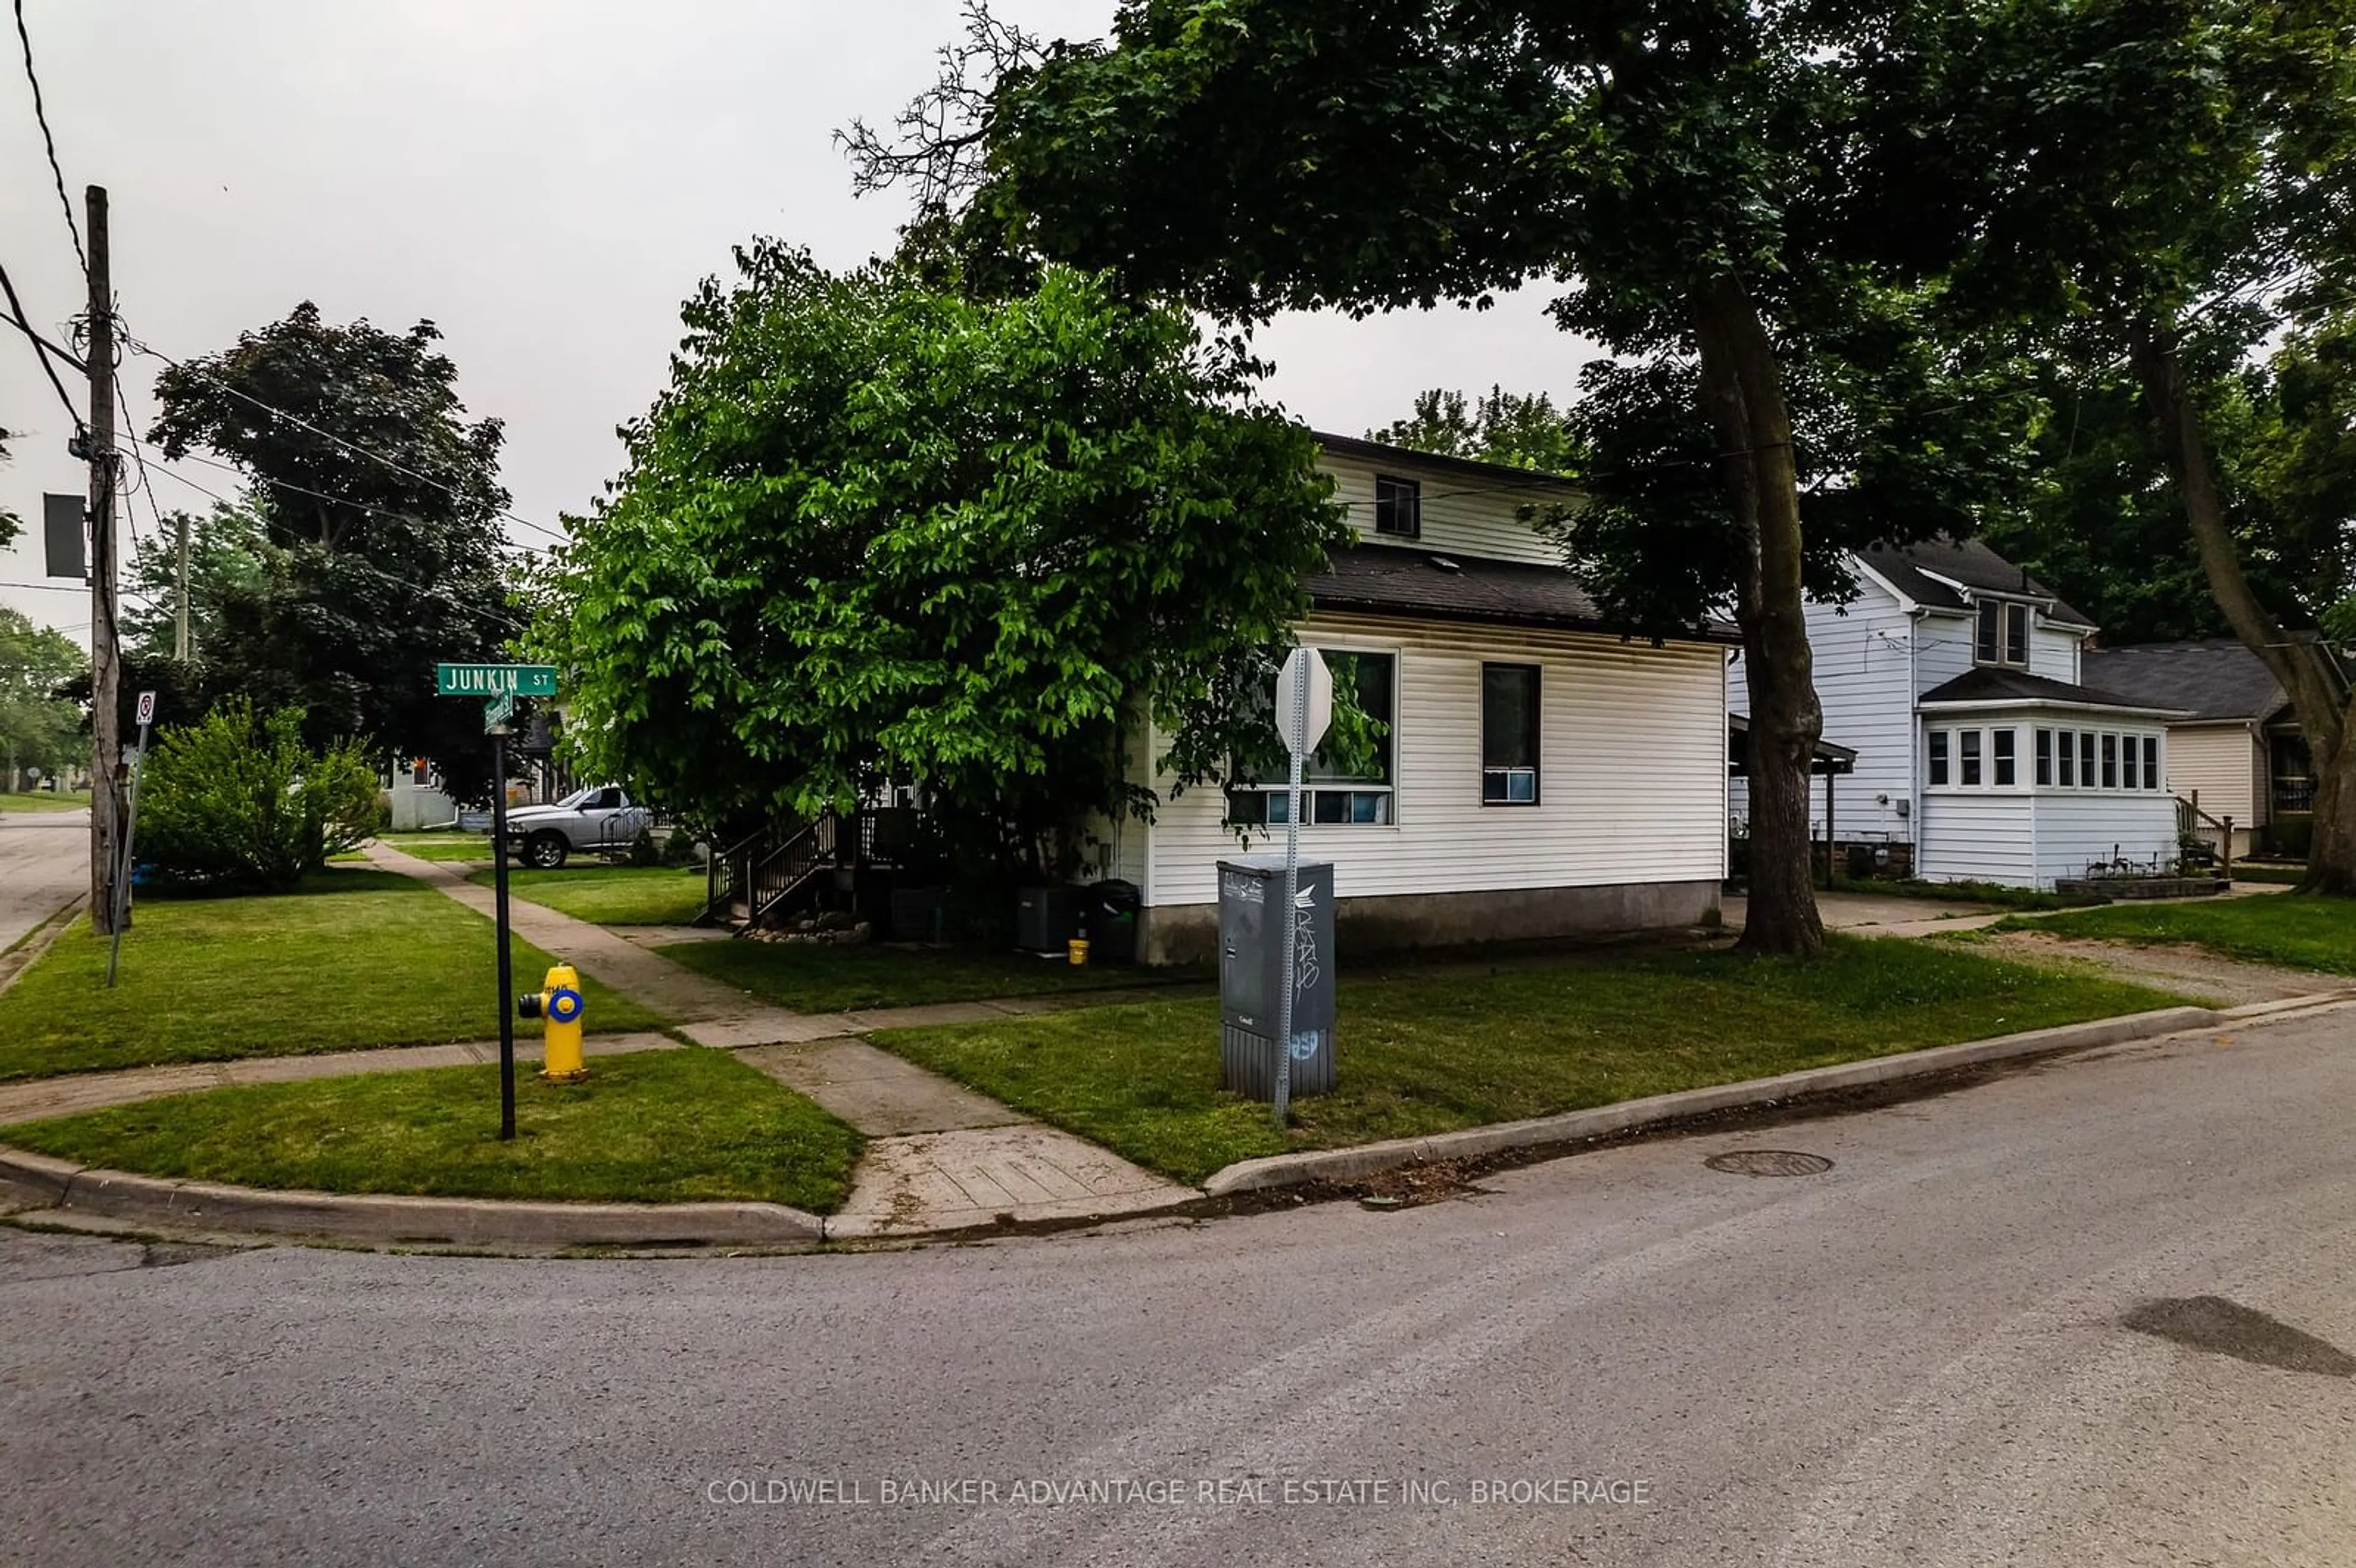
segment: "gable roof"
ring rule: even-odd
[[[2267,720],[2287,705],[2286,695],[2261,659],[2237,639],[2206,639],[2108,648],[2086,648],[2082,656],[2082,672],[2089,682],[2129,697],[2190,710],[2194,721]]]
[[[2012,668],[1979,666],[1922,694],[1917,704],[1922,709],[2029,704],[2111,709],[2180,719],[2187,716],[2179,705],[2147,702],[2114,692],[2065,682]]]
[[[2051,601],[2051,618],[2058,624],[2093,631],[2093,621],[2058,598],[2051,590],[1977,540],[1936,539],[1904,547],[1879,546],[1855,553],[1866,566],[1915,603],[1936,608],[1959,611],[1970,608],[1969,600],[1951,584],[1997,594],[2022,595]]]
[[[1424,470],[1487,480],[1501,487],[1523,490],[1567,500],[1583,498],[1584,493],[1573,480],[1544,471],[1436,453],[1331,432],[1312,431],[1312,437],[1325,451],[1365,460],[1399,471]]]
[[[1316,608],[1430,619],[1533,626],[1620,634],[1621,628],[1606,624],[1594,602],[1562,567],[1437,551],[1419,547],[1361,543],[1333,550],[1325,571],[1308,578],[1304,583]],[[1721,643],[1740,642],[1732,627],[1715,625],[1678,640]]]

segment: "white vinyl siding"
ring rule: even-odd
[[[2169,731],[2165,780],[2169,793],[2190,799],[2197,790],[2201,810],[2216,818],[2232,817],[2238,828],[2258,825],[2259,782],[2265,759],[2248,729],[2238,724],[2198,727],[2178,726]]]
[[[1843,839],[1884,837],[1903,843],[1913,837],[1912,819],[1898,809],[1913,796],[1915,726],[1912,682],[1913,621],[1884,589],[1866,580],[1858,598],[1840,609],[1812,601],[1805,606],[1815,688],[1824,712],[1824,740],[1857,751],[1855,771],[1836,780],[1836,827]],[[1731,711],[1751,712],[1745,660],[1736,659],[1727,669],[1727,699]],[[1745,780],[1732,780],[1729,810],[1735,816],[1748,816]],[[1813,787],[1814,810],[1821,813],[1823,788],[1820,783]]]
[[[2037,887],[2050,889],[2056,879],[2083,877],[2090,861],[2122,857],[2137,862],[2169,861],[2177,851],[2174,800],[2164,791],[2138,791],[2131,795],[2124,791],[2074,795],[2065,791],[2039,795],[2036,824]]]
[[[1335,480],[1335,499],[1345,505],[1350,524],[1366,539],[1441,554],[1454,551],[1483,558],[1560,564],[1561,549],[1540,537],[1516,512],[1526,505],[1542,508],[1558,503],[1559,497],[1538,488],[1487,480],[1477,475],[1416,468],[1408,455],[1386,462],[1321,450],[1317,466]],[[1374,526],[1376,475],[1416,481],[1420,489],[1420,534],[1412,542],[1377,535]]]
[[[1976,790],[1930,793],[1923,799],[1917,861],[1918,874],[1932,880],[1978,880],[2028,886],[2036,870],[2031,823],[2035,797],[2025,793]]]
[[[1709,880],[1724,875],[1725,727],[1720,647],[1676,643],[1659,648],[1607,636],[1317,613],[1299,632],[1306,645],[1396,652],[1399,659],[1394,823],[1302,827],[1302,853],[1335,861],[1337,892],[1344,897]],[[1540,667],[1540,802],[1505,813],[1482,805],[1482,667],[1485,661]],[[1216,862],[1243,848],[1224,818],[1222,792],[1199,786],[1173,800],[1165,783],[1152,834],[1149,901],[1157,907],[1215,902]],[[1258,829],[1250,834],[1254,852],[1282,846],[1282,830]]]

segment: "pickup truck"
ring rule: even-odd
[[[511,808],[507,815],[508,841],[504,850],[536,869],[561,868],[573,852],[611,856],[626,852],[652,816],[647,807],[634,804],[619,786],[594,786],[579,790],[552,805]]]

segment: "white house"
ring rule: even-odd
[[[2187,715],[2172,705],[2117,695],[2083,684],[2084,647],[2095,630],[2085,617],[1983,544],[1938,542],[1851,556],[1860,594],[1846,605],[1810,601],[1806,616],[1826,741],[1856,751],[1854,772],[1837,782],[1832,828],[1839,842],[1888,849],[1924,878],[2045,888],[2100,863],[2171,859],[2177,843],[2176,804],[2166,787],[2169,723]],[[1727,672],[1730,707],[1747,709],[1744,672],[1738,657]],[[1730,790],[1730,808],[1739,827],[1746,807],[1740,780]]]
[[[1322,434],[1323,459],[1359,537],[1307,584],[1313,609],[1299,634],[1390,728],[1376,766],[1361,776],[1313,765],[1303,798],[1302,854],[1334,861],[1340,940],[1363,949],[1687,925],[1714,914],[1725,869],[1727,636],[1654,644],[1612,634],[1522,511],[1579,499],[1572,485],[1527,472]],[[1209,955],[1215,944],[1217,861],[1282,836],[1282,778],[1174,795],[1164,778],[1155,821],[1114,828],[1107,872],[1140,887],[1139,957],[1162,963]],[[1164,746],[1151,734],[1141,737],[1134,764],[1143,774]]]

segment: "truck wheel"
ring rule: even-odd
[[[570,846],[562,836],[552,832],[544,832],[534,836],[526,842],[523,859],[530,867],[543,869],[559,869],[566,863]]]

